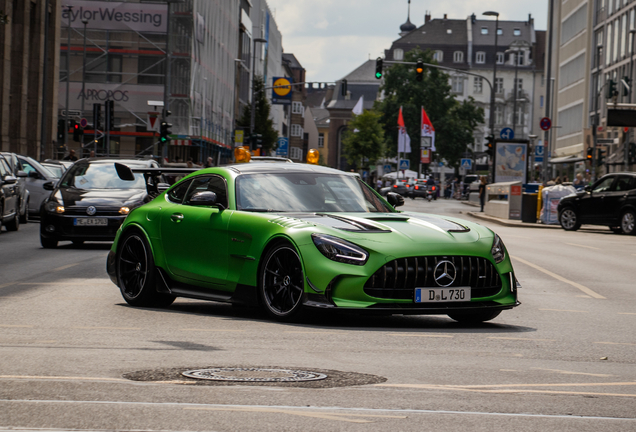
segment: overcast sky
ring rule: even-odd
[[[370,58],[374,59],[383,54],[399,36],[399,26],[405,22],[407,17],[407,0],[267,0],[282,36],[284,53],[293,53],[306,70],[307,81],[326,82],[340,79]],[[418,27],[423,24],[426,11],[430,11],[432,18],[441,18],[447,13],[449,19],[464,19],[474,12],[481,20],[483,11],[499,11],[501,20],[527,21],[529,13],[535,18],[535,30],[545,30],[547,26],[548,0],[411,0],[411,22]]]

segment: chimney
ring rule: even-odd
[[[534,19],[531,14],[529,14],[528,19],[528,24],[530,25],[534,25]]]
[[[431,19],[431,15],[429,11],[428,10],[425,14],[425,20],[424,24],[427,24]]]
[[[443,19],[446,20],[447,20],[447,14],[444,14]]]

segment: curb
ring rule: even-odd
[[[462,210],[461,214],[465,214],[473,217],[477,219],[485,220],[491,222],[496,223],[500,225],[511,227],[536,228],[547,229],[562,229],[560,225],[548,225],[537,223],[528,223],[519,221],[511,220],[506,220],[484,214],[480,212],[470,211],[463,212]]]

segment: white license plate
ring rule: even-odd
[[[108,219],[106,218],[75,218],[74,221],[74,225],[77,226],[104,226],[108,225]]]
[[[415,303],[454,302],[463,302],[471,300],[471,287],[454,287],[452,288],[415,288]]]

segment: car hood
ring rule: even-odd
[[[74,206],[85,207],[91,206],[108,207],[119,207],[128,202],[132,201],[143,200],[146,195],[146,191],[139,189],[103,189],[87,190],[83,189],[62,187],[59,191],[62,197],[64,205],[70,207]]]
[[[282,214],[270,221],[286,227],[300,228],[306,224],[311,224],[319,228],[321,232],[347,239],[368,247],[376,248],[383,248],[387,245],[397,245],[401,248],[408,248],[421,249],[421,245],[455,245],[460,244],[467,245],[478,242],[482,238],[492,236],[492,232],[483,226],[466,221],[434,215],[404,212],[406,213],[316,213]]]

